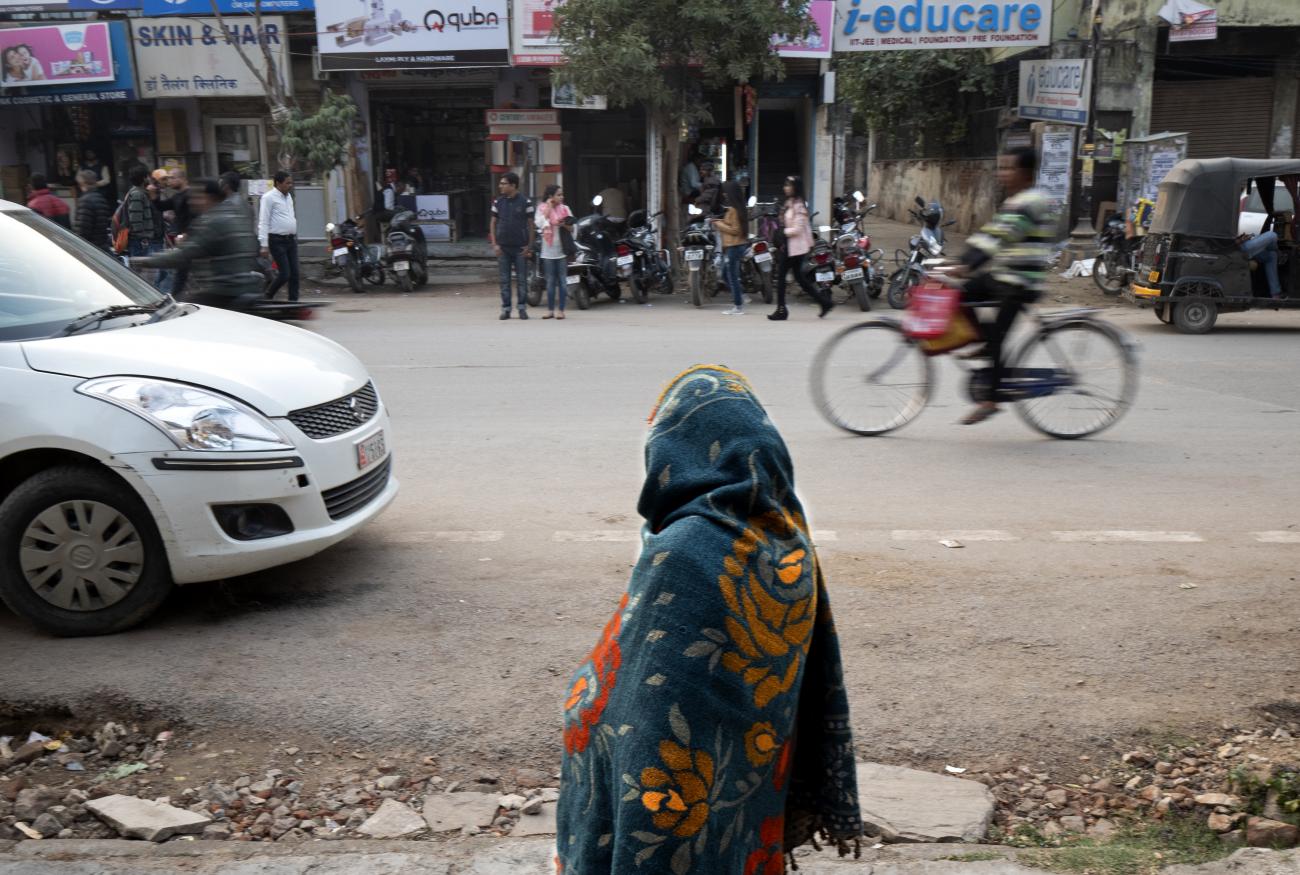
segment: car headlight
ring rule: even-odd
[[[78,392],[110,402],[137,414],[167,434],[180,449],[189,450],[236,452],[291,449],[293,445],[270,420],[241,402],[205,389],[168,381],[136,377],[111,377],[90,380],[77,387]]]

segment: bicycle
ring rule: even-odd
[[[1131,406],[1137,389],[1136,346],[1122,331],[1096,317],[1096,308],[1082,308],[1047,314],[1026,307],[1026,315],[1035,325],[1030,334],[1010,355],[997,401],[1014,402],[1018,414],[1031,428],[1056,439],[1074,439],[1097,434],[1117,422]],[[957,351],[927,352],[920,341],[907,333],[902,318],[882,316],[846,328],[828,339],[817,352],[812,368],[812,392],[820,412],[832,425],[859,436],[881,435],[899,429],[916,418],[928,403],[934,382],[931,358]],[[957,358],[963,369],[969,371],[969,394],[977,402],[989,400],[989,369],[971,367]],[[963,303],[964,308],[997,307],[998,301]]]

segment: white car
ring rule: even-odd
[[[364,366],[342,346],[310,332],[255,316],[172,302],[104,253],[21,206],[0,201],[0,599],[18,614],[55,635],[115,633],[141,621],[160,605],[173,586],[242,575],[313,555],[353,534],[392,502],[399,488],[392,471],[388,415]]]
[[[1268,214],[1265,208],[1257,186],[1252,188],[1249,194],[1242,193],[1239,206],[1239,234],[1250,236],[1258,235],[1261,231]],[[1274,191],[1274,212],[1294,212],[1294,202],[1289,192],[1281,180],[1276,180]]]

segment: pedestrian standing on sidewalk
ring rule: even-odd
[[[820,305],[819,317],[823,317],[834,307],[827,294],[825,298],[804,272],[804,262],[813,245],[809,211],[804,194],[801,177],[792,175],[785,179],[783,189],[785,197],[783,216],[785,248],[778,270],[777,295],[777,308],[767,319],[774,321],[787,320],[786,293],[787,272],[793,270],[796,280],[807,294]]]
[[[691,368],[671,383],[652,412],[645,450],[645,478],[637,508],[645,521],[641,553],[622,599],[595,647],[571,678],[564,707],[564,757],[557,815],[557,852],[563,872],[575,875],[663,875],[689,872],[698,875],[781,875],[788,854],[819,837],[842,854],[856,851],[861,833],[849,707],[831,607],[807,520],[794,488],[793,466],[786,445],[743,375],[713,365]]]
[[[188,233],[194,217],[190,202],[189,182],[185,170],[178,168],[170,170],[166,182],[169,189],[161,194],[160,204],[164,210],[173,213],[173,226],[178,245],[182,242],[182,238]],[[169,293],[174,297],[180,297],[188,280],[188,265],[183,265],[172,272]]]
[[[563,224],[573,215],[564,202],[564,193],[560,186],[552,184],[545,189],[542,203],[538,209],[536,223],[541,235],[540,247],[540,260],[546,284],[548,313],[543,319],[557,318],[556,307],[557,296],[559,301],[558,318],[564,320],[567,295],[567,259],[563,243]]]
[[[299,301],[300,279],[297,240],[297,224],[294,201],[292,196],[293,180],[289,172],[281,170],[276,172],[273,178],[273,187],[261,196],[259,207],[258,238],[262,256],[272,258],[276,266],[276,277],[265,293],[266,300],[273,299],[281,287],[287,284],[289,302]]]
[[[128,177],[131,187],[126,194],[122,208],[125,223],[129,231],[127,253],[131,258],[149,255],[156,232],[156,221],[152,203],[146,187],[149,179],[148,169],[143,165],[137,164],[130,169]]]
[[[733,307],[724,311],[722,315],[744,315],[744,294],[740,274],[740,265],[748,244],[748,216],[743,194],[739,185],[732,179],[723,184],[723,200],[726,211],[721,219],[714,220],[714,228],[720,233],[724,256],[724,275],[733,297]]]
[[[111,252],[111,233],[110,228],[113,209],[98,184],[99,180],[94,171],[82,170],[75,175],[80,194],[77,200],[76,216],[77,232],[81,237],[106,252]]]
[[[30,177],[30,186],[31,190],[27,204],[28,208],[40,214],[51,221],[65,228],[70,228],[70,209],[64,201],[52,193],[43,174],[36,173]]]
[[[519,319],[528,319],[526,296],[527,280],[527,262],[535,242],[534,209],[529,199],[519,191],[519,176],[513,172],[507,172],[500,177],[498,184],[499,195],[493,203],[489,237],[498,260],[501,292],[501,320],[509,320],[512,306],[511,274],[514,273]]]

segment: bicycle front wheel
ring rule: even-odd
[[[831,424],[853,434],[865,436],[879,435],[901,428],[917,416],[928,401],[931,383],[931,362],[895,323],[880,321],[868,321],[845,329],[829,338],[817,352],[812,369],[812,394],[820,412]]]
[[[1043,325],[1018,351],[1013,361],[1013,369],[1051,369],[1061,378],[1061,385],[1053,394],[1019,400],[1015,409],[1028,425],[1046,435],[1061,439],[1074,439],[1096,434],[1116,423],[1131,406],[1137,389],[1137,358],[1117,328],[1087,317]]]

